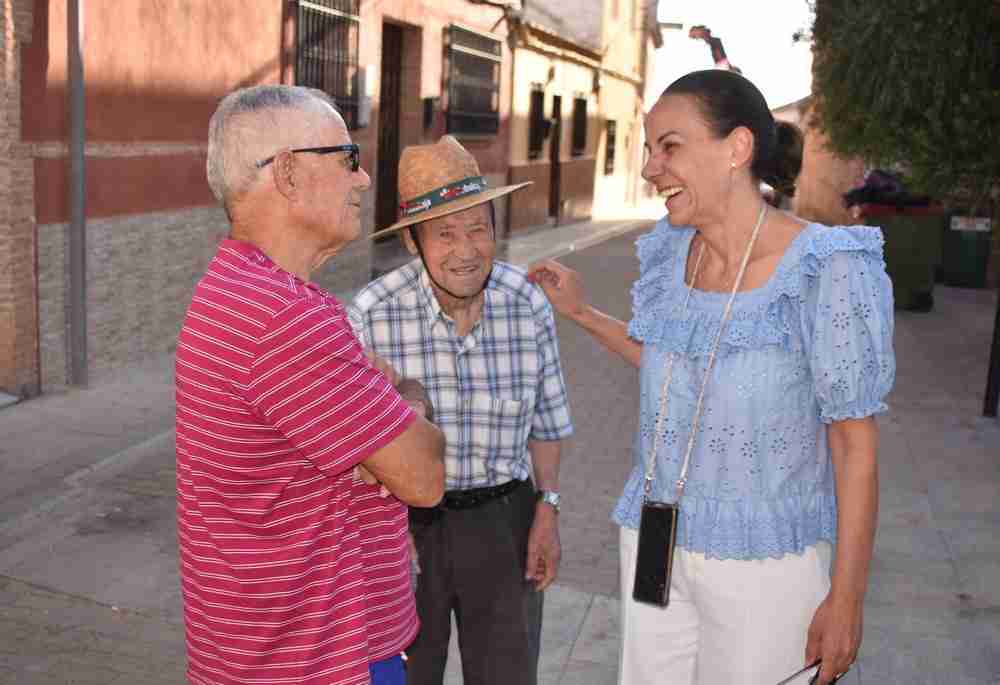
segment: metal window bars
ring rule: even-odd
[[[612,120],[606,120],[606,146],[605,153],[604,174],[609,175],[614,174],[616,139],[616,121]]]
[[[544,115],[544,87],[540,84],[532,84],[532,90],[530,95],[529,116],[529,136],[528,159],[536,159],[540,157],[548,128]]]
[[[359,14],[359,0],[297,0],[297,41],[296,84],[321,89],[333,98],[349,128],[356,128],[358,124],[359,78],[358,74]]]
[[[500,72],[502,60],[502,45],[499,39],[451,24],[446,30],[446,47],[448,95],[446,122],[448,133],[480,135],[495,135],[499,129],[499,104]]]
[[[581,156],[586,152],[587,140],[587,99],[580,97],[574,98],[572,139],[571,154],[574,156]]]

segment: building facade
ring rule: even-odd
[[[657,19],[658,5],[630,0],[608,0],[603,6],[602,45],[603,54],[602,69],[598,86],[598,103],[599,109],[597,162],[595,173],[594,214],[602,217],[620,205],[623,198],[628,205],[639,201],[644,184],[641,175],[643,160],[643,128],[644,104],[655,51],[661,41]]]
[[[220,97],[237,87],[268,83],[297,83],[321,88],[332,94],[343,112],[374,184],[364,205],[365,226],[383,226],[396,218],[395,165],[402,147],[453,133],[475,154],[490,182],[507,182],[511,61],[502,9],[460,0],[437,2],[407,0],[361,3],[357,0],[165,0],[156,4],[87,0],[82,21],[81,51],[85,69],[86,257],[86,329],[88,374],[92,380],[116,368],[171,351],[193,286],[227,229],[224,214],[215,204],[205,180],[207,122]],[[69,146],[66,0],[0,0],[0,72],[5,96],[0,111],[0,275],[0,390],[25,398],[69,383]],[[315,280],[337,293],[356,288],[370,278],[373,249],[369,241],[357,241],[331,262]]]
[[[533,181],[533,185],[519,193],[511,209],[510,227],[512,231],[532,226],[570,222],[589,218],[608,206],[637,200],[641,162],[640,132],[647,56],[651,54],[651,25],[655,25],[656,3],[648,7],[636,0],[592,0],[574,3],[571,9],[557,0],[528,0],[512,22],[513,88],[511,111],[510,181],[514,182]]]
[[[71,360],[81,360],[91,381],[119,368],[171,352],[192,289],[228,226],[205,181],[207,123],[220,98],[234,88],[269,83],[299,84],[324,89],[338,102],[373,184],[363,203],[363,223],[371,231],[394,222],[398,208],[396,164],[402,148],[454,134],[476,157],[490,185],[533,179],[534,186],[496,204],[499,232],[588,218],[607,200],[634,199],[641,164],[640,119],[650,12],[636,0],[586,0],[569,13],[554,0],[530,0],[523,4],[485,0],[223,0],[162,0],[156,4],[94,0],[83,1],[80,41],[83,70],[85,185],[71,175],[70,68],[67,55],[69,0],[0,0],[0,74],[5,98],[0,106],[0,355],[0,392],[26,398],[71,383]],[[346,293],[369,281],[376,267],[401,257],[397,242],[356,241],[324,267],[315,280],[331,291]],[[76,187],[85,191],[84,259],[82,308],[70,284],[77,259],[71,259],[70,191]],[[70,321],[85,321],[84,350],[70,333]]]

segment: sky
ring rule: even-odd
[[[793,44],[792,36],[795,31],[811,26],[811,13],[806,0],[769,0],[765,2],[751,2],[747,0],[659,0],[659,21],[684,24],[683,31],[664,31],[664,48],[658,52],[653,93],[659,93],[676,78],[690,71],[712,67],[714,63],[708,45],[703,41],[688,38],[688,28],[702,23],[711,29],[713,36],[721,38],[729,61],[759,87],[772,109],[804,97],[811,92],[811,53],[808,43]]]

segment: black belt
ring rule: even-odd
[[[513,480],[497,486],[446,491],[441,501],[436,507],[428,508],[410,507],[410,522],[430,522],[439,517],[443,510],[464,510],[474,508],[509,494],[528,483],[528,480]]]
[[[446,491],[439,506],[449,510],[460,510],[474,508],[494,499],[507,495],[528,482],[524,480],[513,480],[498,486],[459,490]]]

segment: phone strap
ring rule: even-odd
[[[731,316],[736,295],[741,285],[754,247],[769,206],[764,202],[753,230],[738,273],[723,314],[704,373],[679,478],[676,482],[676,502],[680,502],[687,480],[687,476],[703,409],[704,398],[711,373],[725,328]],[[647,463],[644,486],[644,499],[649,501],[652,491],[657,456],[662,441],[663,427],[669,407],[669,390],[677,354],[672,352],[668,356],[657,416],[653,444]],[[706,248],[704,242],[697,257],[691,281],[688,286],[683,305],[683,312],[686,314],[694,284],[698,276]]]

